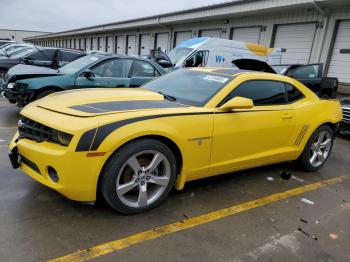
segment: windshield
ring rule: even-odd
[[[22,47],[15,47],[11,49],[6,51],[7,55],[10,56],[15,53],[16,53],[21,50],[24,49],[30,49],[29,47],[25,47],[21,46]]]
[[[174,49],[169,53],[169,56],[173,64],[176,64],[189,54],[189,53],[193,51],[193,49],[184,47],[178,47]]]
[[[95,62],[100,60],[104,57],[93,55],[89,55],[82,57],[67,64],[60,68],[59,71],[64,74],[73,74],[78,72],[84,68],[95,63]]]
[[[234,78],[225,75],[225,76],[213,73],[203,72],[195,70],[180,69],[156,79],[144,85],[143,88],[175,98],[178,102],[194,106],[203,106],[218,92]]]
[[[18,58],[22,58],[29,54],[30,54],[36,50],[37,49],[31,48],[27,49],[23,49],[19,50],[15,53],[12,55],[8,57],[12,59],[15,58],[13,59]]]
[[[285,74],[285,73],[289,66],[287,65],[274,65],[270,66],[279,74],[283,74],[281,75]]]

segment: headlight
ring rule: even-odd
[[[63,132],[59,131],[57,131],[57,139],[60,144],[66,146],[68,146],[73,137],[73,135]]]
[[[9,89],[13,89],[15,85],[15,83],[13,82],[9,83],[7,85],[8,90]]]

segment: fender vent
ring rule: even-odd
[[[294,144],[297,146],[299,146],[303,139],[309,127],[309,125],[304,125],[301,130]]]

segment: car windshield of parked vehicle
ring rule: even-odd
[[[143,88],[159,93],[163,95],[170,100],[176,101],[185,104],[195,106],[204,106],[210,99],[233,79],[232,77],[211,73],[194,70],[180,69],[156,79],[144,85]]]
[[[28,48],[30,49],[23,49],[19,50],[15,53],[13,55],[9,56],[9,58],[14,59],[18,58],[22,58],[28,55],[29,54],[33,53],[36,49],[32,48]]]
[[[60,68],[59,71],[64,74],[73,74],[78,72],[84,68],[95,63],[96,62],[103,59],[104,58],[99,56],[93,55],[88,55],[83,57],[82,57],[67,64]]]
[[[7,50],[6,52],[8,56],[12,56],[11,55],[16,53],[21,50],[28,49],[33,49],[29,47],[19,46],[21,47],[17,47],[10,49],[12,50]]]
[[[189,54],[189,53],[193,51],[193,49],[184,47],[178,47],[174,49],[169,53],[169,57],[174,65],[175,64],[176,64]]]

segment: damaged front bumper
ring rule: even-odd
[[[27,91],[26,89],[21,89],[15,88],[11,89],[7,88],[5,84],[3,84],[1,92],[4,98],[5,97],[10,103],[15,104],[17,104],[18,107],[22,107],[29,103],[32,99],[34,94],[34,92]]]

